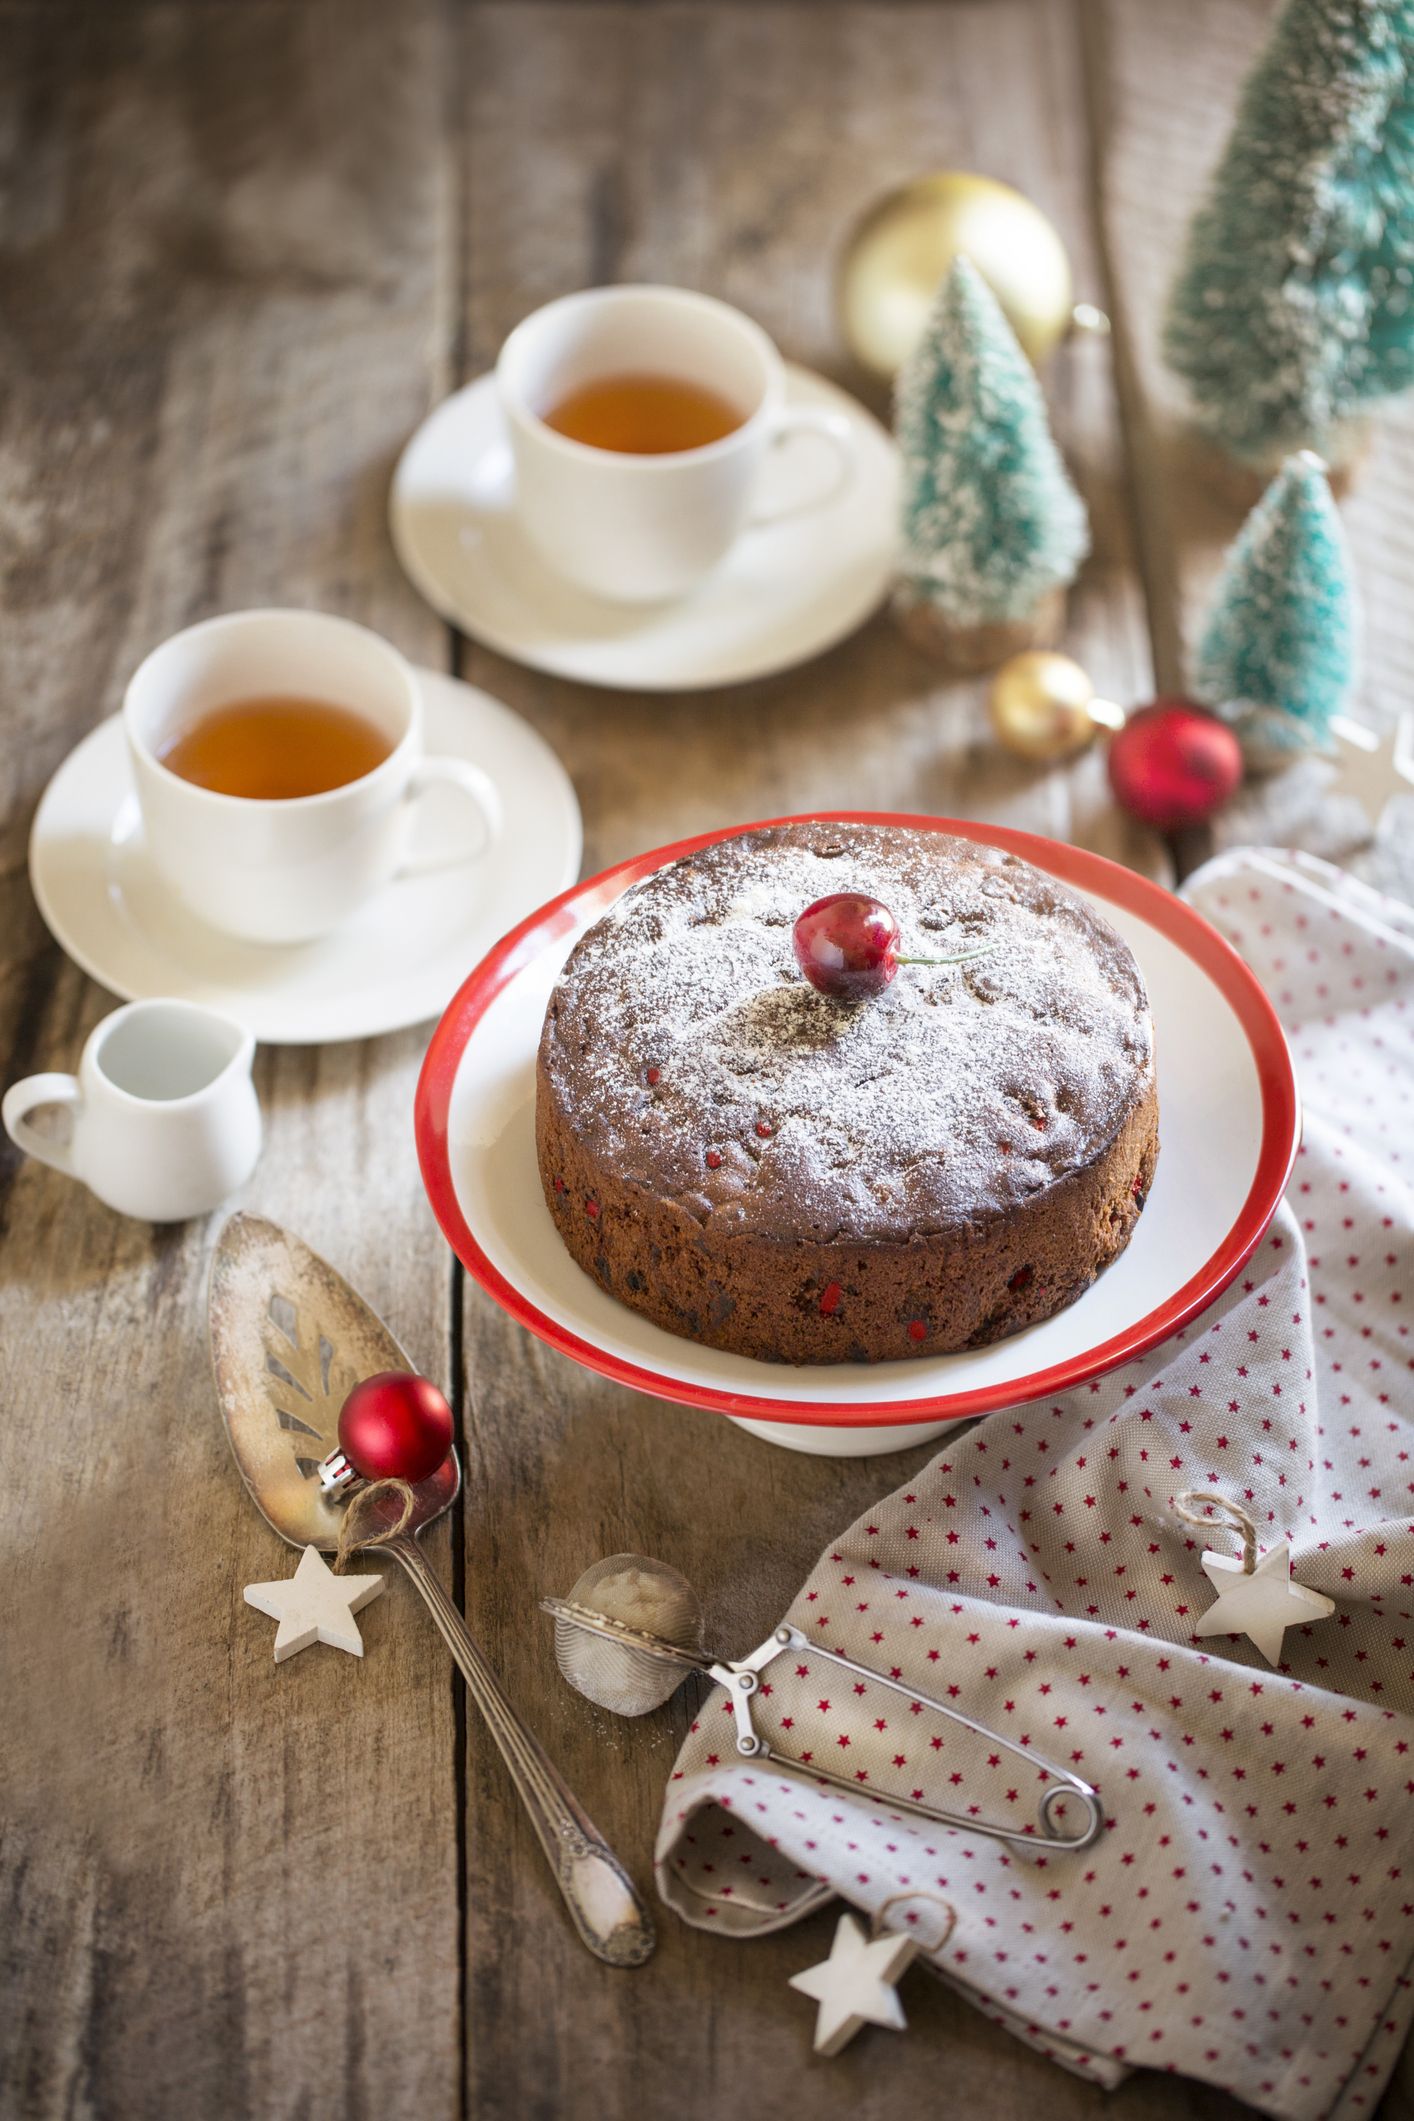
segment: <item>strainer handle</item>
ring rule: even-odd
[[[628,1967],[642,1964],[654,1949],[655,1937],[650,1916],[622,1864],[566,1786],[555,1767],[512,1708],[459,1612],[411,1535],[404,1533],[385,1543],[381,1551],[394,1555],[419,1591],[497,1745],[528,1814],[581,1939],[596,1956],[612,1966]]]

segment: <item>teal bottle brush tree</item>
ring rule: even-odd
[[[1087,515],[1051,435],[1041,388],[994,296],[967,258],[958,258],[944,281],[920,344],[897,378],[895,426],[902,459],[902,544],[895,604],[904,628],[919,644],[959,669],[983,669],[1018,650],[1057,639],[1064,616],[1064,592],[1089,548]]]
[[[1315,448],[1339,471],[1356,453],[1365,407],[1414,383],[1414,0],[1288,0],[1246,85],[1228,144],[1189,232],[1185,254],[1170,299],[1164,342],[1168,362],[1187,383],[1201,427],[1234,457],[1266,477],[1293,449]]]
[[[1196,695],[1236,729],[1249,765],[1266,768],[1328,743],[1331,720],[1344,706],[1353,681],[1356,625],[1355,598],[1345,537],[1321,461],[1306,451],[1289,458],[1250,515],[1226,557],[1193,661]]]

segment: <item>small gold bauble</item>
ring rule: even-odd
[[[1054,652],[1028,651],[1012,657],[998,670],[989,694],[988,711],[996,735],[1007,749],[1034,762],[1055,763],[1076,756],[1090,744],[1100,727],[1118,727],[1124,717],[1112,703],[1096,699],[1090,676],[1073,659]]]
[[[1021,192],[995,180],[969,172],[932,173],[887,195],[866,212],[848,237],[838,276],[837,297],[842,330],[854,356],[878,376],[892,378],[918,342],[940,283],[958,255],[966,254],[992,288],[1029,358],[1038,365],[1072,325],[1073,285],[1068,255],[1052,223]]]

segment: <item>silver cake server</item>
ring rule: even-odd
[[[332,1551],[337,1545],[342,1510],[319,1489],[318,1465],[337,1443],[337,1414],[352,1385],[377,1371],[414,1367],[372,1309],[328,1264],[294,1236],[261,1217],[238,1213],[226,1223],[214,1255],[209,1292],[209,1325],[214,1374],[228,1440],[250,1497],[277,1534],[293,1545]],[[655,1942],[651,1918],[623,1867],[510,1705],[457,1610],[417,1544],[417,1534],[452,1506],[460,1488],[460,1466],[454,1450],[440,1470],[416,1487],[414,1513],[405,1528],[375,1551],[395,1557],[425,1601],[508,1767],[583,1943],[610,1966],[639,1966],[651,1954]],[[389,1503],[388,1525],[396,1523],[396,1505]]]

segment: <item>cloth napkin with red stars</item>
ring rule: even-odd
[[[807,1780],[812,1759],[879,1789],[1021,1827],[1034,1820],[1045,1771],[912,1701],[803,1654],[771,1665],[758,1727],[805,1775],[740,1760],[726,1695],[709,1695],[670,1781],[657,1851],[660,1892],[688,1923],[746,1937],[790,1923],[835,1896],[926,1932],[929,1904],[945,1899],[957,1918],[934,1969],[1041,2052],[1110,2087],[1141,2065],[1213,2082],[1275,2116],[1370,2115],[1414,2013],[1414,1411],[1408,1314],[1414,1310],[1414,915],[1309,857],[1247,850],[1207,865],[1187,895],[1249,961],[1284,1019],[1305,1103],[1304,1145],[1287,1198],[1250,1264],[1213,1308],[1158,1350],[1053,1403],[986,1417],[848,1531],[818,1563],[787,1616],[810,1638],[939,1699],[1098,1786],[1108,1825],[1081,1855],[1013,1848]],[[1277,1671],[1243,1638],[1194,1639],[1194,1624],[1216,1596],[1199,1563],[1205,1546],[1230,1554],[1234,1541],[1180,1522],[1172,1500],[1189,1488],[1232,1494],[1253,1515],[1263,1549],[1290,1538],[1295,1579],[1337,1601],[1333,1617],[1288,1631]]]

